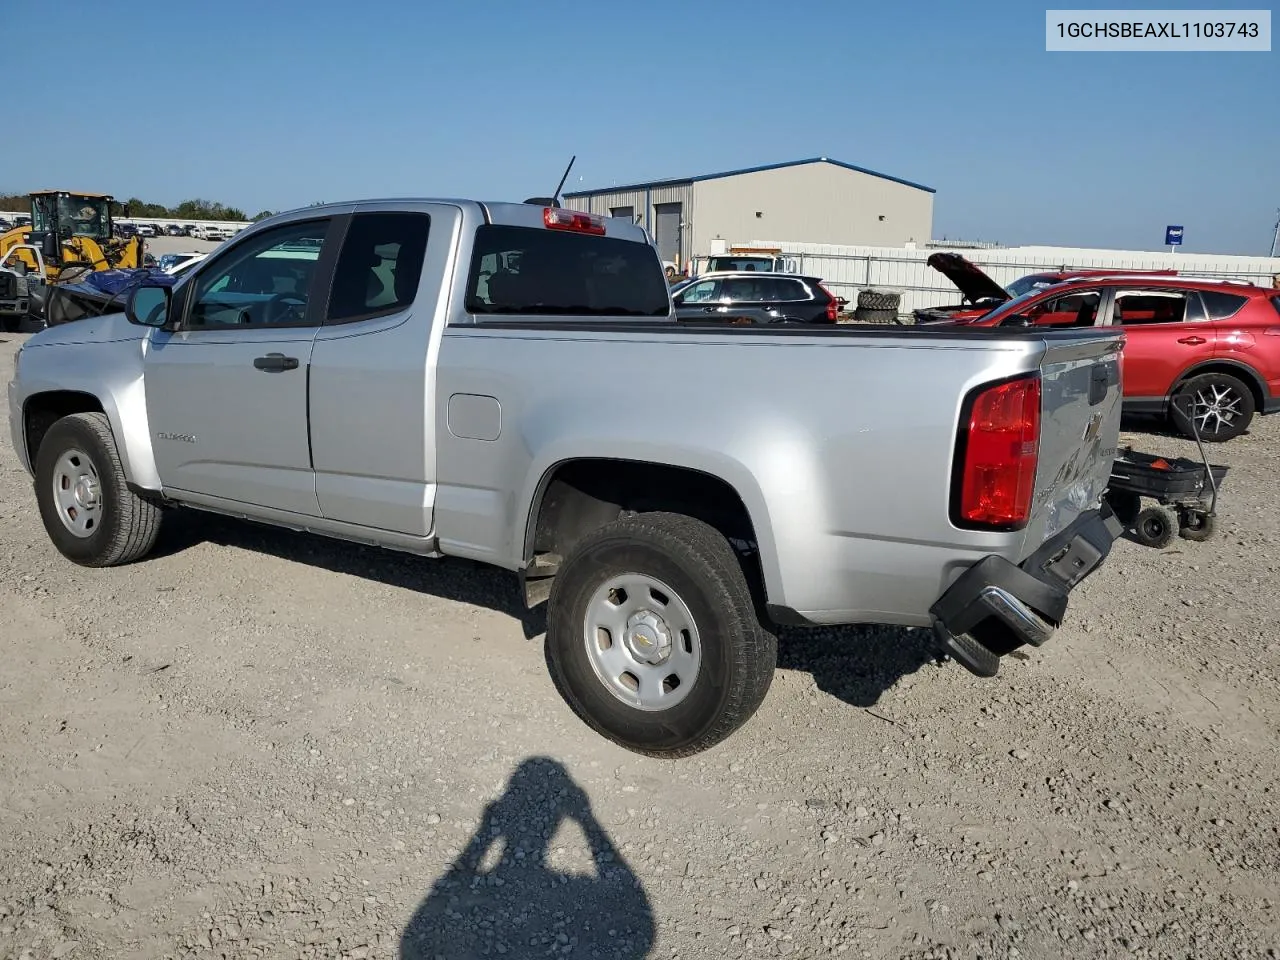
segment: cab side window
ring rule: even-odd
[[[336,265],[327,315],[327,322],[349,322],[385,316],[408,309],[414,301],[423,267],[431,221],[428,215],[419,213],[389,212],[356,214],[350,223]]]
[[[331,222],[327,219],[290,224],[267,231],[236,246],[211,269],[197,278],[186,323],[189,329],[223,328],[229,326],[298,326],[313,323],[309,309],[316,267]]]

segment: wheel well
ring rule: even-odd
[[[1261,413],[1266,402],[1266,396],[1261,378],[1249,367],[1238,364],[1222,362],[1210,362],[1198,367],[1193,368],[1184,373],[1170,392],[1170,397],[1187,381],[1197,376],[1212,373],[1219,373],[1235,377],[1243,382],[1249,388],[1255,402],[1255,408]]]
[[[753,591],[763,599],[763,584],[758,561],[756,535],[749,513],[737,491],[724,480],[701,471],[668,465],[606,459],[583,459],[559,464],[542,486],[542,496],[533,504],[525,552],[529,564],[525,573],[526,600],[531,607],[545,597],[561,561],[580,537],[628,512],[664,511],[684,514],[706,522],[726,536],[738,554]]]
[[[28,463],[33,467],[41,444],[50,427],[60,419],[71,414],[93,412],[104,412],[103,407],[96,397],[86,393],[66,391],[37,394],[29,399],[24,408],[24,440],[26,447]]]

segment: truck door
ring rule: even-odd
[[[421,203],[415,209],[399,201],[393,209],[379,209],[379,203],[361,204],[352,216],[336,263],[324,324],[314,342],[311,376],[311,438],[319,505],[324,518],[415,537],[426,537],[431,533],[436,486],[433,328],[441,291],[447,288],[454,237],[460,228],[461,211],[453,206]],[[491,257],[485,290],[501,286],[519,265],[516,257]],[[429,246],[429,236],[441,240]]]
[[[321,323],[328,278],[335,250],[335,218],[327,217],[294,222],[242,238],[203,262],[176,288],[171,309],[177,310],[181,325],[176,332],[154,331],[145,360],[146,407],[158,471],[164,488],[214,506],[243,504],[310,516],[320,515],[309,446],[308,381],[313,342]]]

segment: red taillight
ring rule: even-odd
[[[606,231],[603,217],[556,207],[544,208],[544,223],[546,227],[553,229],[567,230],[596,235],[604,235]]]
[[[965,434],[961,439],[962,458],[957,519],[960,525],[1017,530],[1029,520],[1038,458],[1041,394],[1041,383],[1038,375],[1003,383],[983,390],[973,398]]]
[[[830,298],[826,308],[826,319],[830,322],[834,323],[838,321],[839,305],[836,299],[827,288],[819,282],[818,287]]]

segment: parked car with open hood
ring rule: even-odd
[[[1115,269],[1083,269],[1037,272],[1019,278],[1003,288],[979,267],[960,254],[949,252],[936,252],[927,259],[926,264],[941,273],[954,284],[962,295],[963,301],[958,304],[916,309],[913,313],[916,323],[920,324],[972,319],[979,317],[1006,302],[1034,290],[1041,289],[1066,280],[1082,277],[1107,275],[1122,272]],[[1178,273],[1173,270],[1124,270],[1128,274],[1139,274],[1155,276],[1172,276]]]

